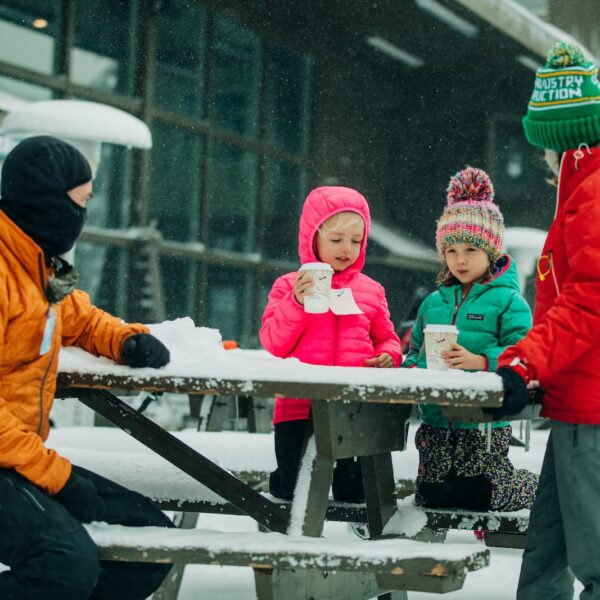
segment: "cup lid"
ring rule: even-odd
[[[305,263],[301,265],[300,270],[324,270],[333,271],[333,268],[329,264],[321,262],[313,262],[311,263]]]
[[[458,334],[458,330],[456,326],[452,325],[433,324],[429,324],[424,328],[423,332],[446,333],[454,333]]]

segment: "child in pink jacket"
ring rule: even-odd
[[[308,272],[292,272],[278,278],[273,285],[263,317],[260,339],[265,349],[277,357],[294,357],[308,364],[339,366],[388,368],[400,366],[402,358],[399,339],[390,319],[384,288],[361,272],[364,265],[367,241],[371,222],[367,201],[361,194],[351,188],[329,186],[312,189],[304,203],[299,228],[299,256],[302,264],[318,261],[328,263],[334,270],[331,289],[349,288],[362,314],[337,315],[330,311],[320,314],[304,313],[304,297],[311,292],[312,280]],[[270,475],[270,493],[288,500],[292,499],[302,452],[309,427],[310,400],[295,398],[277,398],[274,411],[276,470]],[[333,495],[335,500],[347,502],[363,502],[364,498],[360,465],[355,459],[337,460],[333,478]]]

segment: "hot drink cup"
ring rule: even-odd
[[[438,325],[432,324],[425,327],[424,331],[426,355],[427,369],[444,370],[449,369],[440,353],[450,350],[453,344],[457,343],[458,333],[458,329],[452,325]]]
[[[328,311],[330,302],[329,297],[333,273],[333,269],[329,264],[320,262],[315,262],[311,263],[306,263],[301,266],[300,271],[306,272],[311,276],[314,285],[304,299],[304,311],[308,313],[324,313]]]

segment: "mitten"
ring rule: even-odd
[[[504,393],[503,405],[499,408],[483,408],[484,412],[491,415],[494,420],[498,420],[505,416],[517,414],[523,410],[527,404],[529,399],[529,394],[525,379],[513,369],[509,367],[501,367],[495,372],[502,378]]]
[[[95,486],[91,481],[72,471],[70,476],[63,488],[53,497],[66,508],[66,510],[79,520],[84,523],[101,520],[105,511],[105,506],[103,501],[99,495]]]
[[[157,368],[165,366],[170,360],[170,355],[169,351],[164,344],[151,334],[135,334],[130,336],[124,341],[121,352],[121,361],[125,364],[132,367],[146,367]]]

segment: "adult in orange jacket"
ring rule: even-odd
[[[557,204],[555,216],[538,263],[537,288],[533,327],[523,339],[500,356],[498,373],[503,377],[505,389],[505,412],[513,415],[527,399],[526,381],[537,379],[544,393],[542,415],[553,420],[535,501],[532,509],[517,595],[518,600],[573,599],[573,573],[586,588],[580,598],[600,598],[600,520],[597,515],[600,492],[600,148],[600,87],[597,67],[585,59],[580,49],[572,44],[559,43],[550,53],[546,65],[537,72],[534,90],[524,122],[525,134],[530,143],[544,149],[547,162],[558,178]]]
[[[95,545],[81,524],[95,520],[132,525],[173,526],[169,520],[143,497],[71,463],[43,444],[49,432],[49,415],[55,393],[59,348],[73,344],[93,353],[133,366],[163,367],[169,360],[169,351],[140,324],[127,324],[93,306],[84,292],[74,289],[77,280],[76,271],[58,256],[71,249],[85,222],[87,201],[92,193],[91,170],[85,158],[73,146],[46,135],[25,139],[9,153],[2,168],[0,212],[0,562],[10,567],[0,574],[0,599],[81,600],[88,598],[142,599],[153,593],[167,574],[168,566],[100,563]]]

